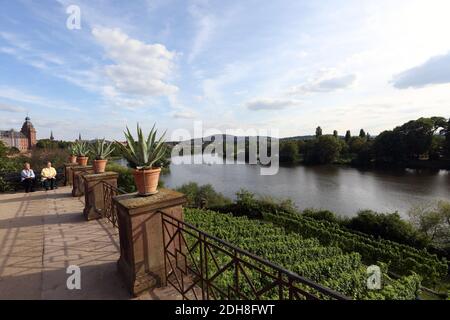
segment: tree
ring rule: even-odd
[[[339,155],[342,148],[342,141],[336,139],[330,135],[322,136],[315,140],[308,141],[305,146],[305,162],[312,164],[324,164],[331,163],[336,160]]]
[[[347,143],[349,142],[351,137],[351,133],[350,130],[347,130],[345,137],[345,142]]]
[[[397,132],[391,130],[387,130],[378,135],[375,140],[373,144],[373,150],[376,161],[381,162],[398,163],[406,160],[405,151],[405,144],[401,135]]]
[[[320,126],[319,125],[316,129],[316,138],[320,137],[321,135],[322,137],[322,130]]]
[[[405,148],[406,156],[409,159],[416,159],[422,154],[429,153],[434,135],[439,128],[445,128],[446,124],[445,118],[439,117],[432,117],[430,118],[420,118],[416,120],[412,120],[393,130],[395,132],[401,135]]]
[[[447,157],[450,157],[450,117],[448,121],[446,124],[446,125],[442,131],[442,132],[445,136],[444,151]]]
[[[427,205],[418,205],[412,208],[408,213],[411,221],[416,228],[428,236],[431,240],[439,245],[448,245],[450,238],[450,202],[440,201],[431,206]]]
[[[282,141],[280,145],[279,156],[280,162],[283,163],[295,163],[299,161],[299,153],[298,144],[294,141]]]
[[[352,137],[349,142],[349,149],[350,153],[358,154],[362,149],[364,146],[366,142],[363,138],[359,137]]]
[[[361,129],[359,135],[360,138],[366,138],[366,134],[364,130],[365,129]]]
[[[2,142],[4,141],[0,141],[0,158],[2,158],[6,156],[8,152],[8,147]]]
[[[338,138],[338,131],[336,130],[333,131],[333,136],[336,138]]]

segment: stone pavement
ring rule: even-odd
[[[85,222],[82,214],[84,203],[84,198],[73,198],[70,194],[71,188],[64,187],[53,191],[32,193],[0,194],[0,299],[132,299],[117,271],[116,263],[119,257],[119,239],[118,232],[106,219]],[[154,289],[142,295],[137,299],[178,299],[179,295],[172,287]],[[78,265],[81,270],[81,290],[68,290],[66,284],[68,276],[65,269],[70,265]]]

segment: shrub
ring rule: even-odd
[[[210,184],[200,186],[196,183],[192,182],[190,183],[184,184],[176,190],[183,193],[186,195],[188,201],[187,204],[188,207],[199,208],[208,208],[221,206],[225,206],[231,204],[231,199],[227,198],[220,193],[216,192]]]
[[[128,193],[132,193],[136,191],[136,187],[135,186],[133,173],[131,168],[128,168],[116,163],[108,163],[107,166],[106,170],[109,171],[117,172],[119,174],[117,183],[119,188],[123,190]]]
[[[323,220],[331,222],[338,222],[338,219],[334,213],[328,210],[305,209],[302,213],[304,215],[311,218],[318,220]]]
[[[397,213],[384,214],[375,212],[370,210],[359,211],[357,216],[350,219],[346,227],[350,229],[368,234],[377,237],[421,248],[427,247],[430,243],[430,239],[423,234],[419,233],[408,221],[402,220],[399,214]]]

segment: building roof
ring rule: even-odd
[[[15,130],[11,129],[12,130],[1,130],[0,133],[0,137],[3,138],[13,138],[11,137],[18,138],[26,138],[26,136],[21,132],[19,132]]]

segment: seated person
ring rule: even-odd
[[[26,193],[35,191],[34,190],[34,186],[35,176],[34,172],[31,168],[29,163],[27,161],[24,165],[24,169],[21,172],[21,181]]]
[[[52,167],[52,163],[48,161],[46,167],[42,169],[41,174],[41,179],[44,186],[47,192],[50,188],[52,190],[57,187],[56,186],[56,177],[57,173],[55,169],[55,168]]]

